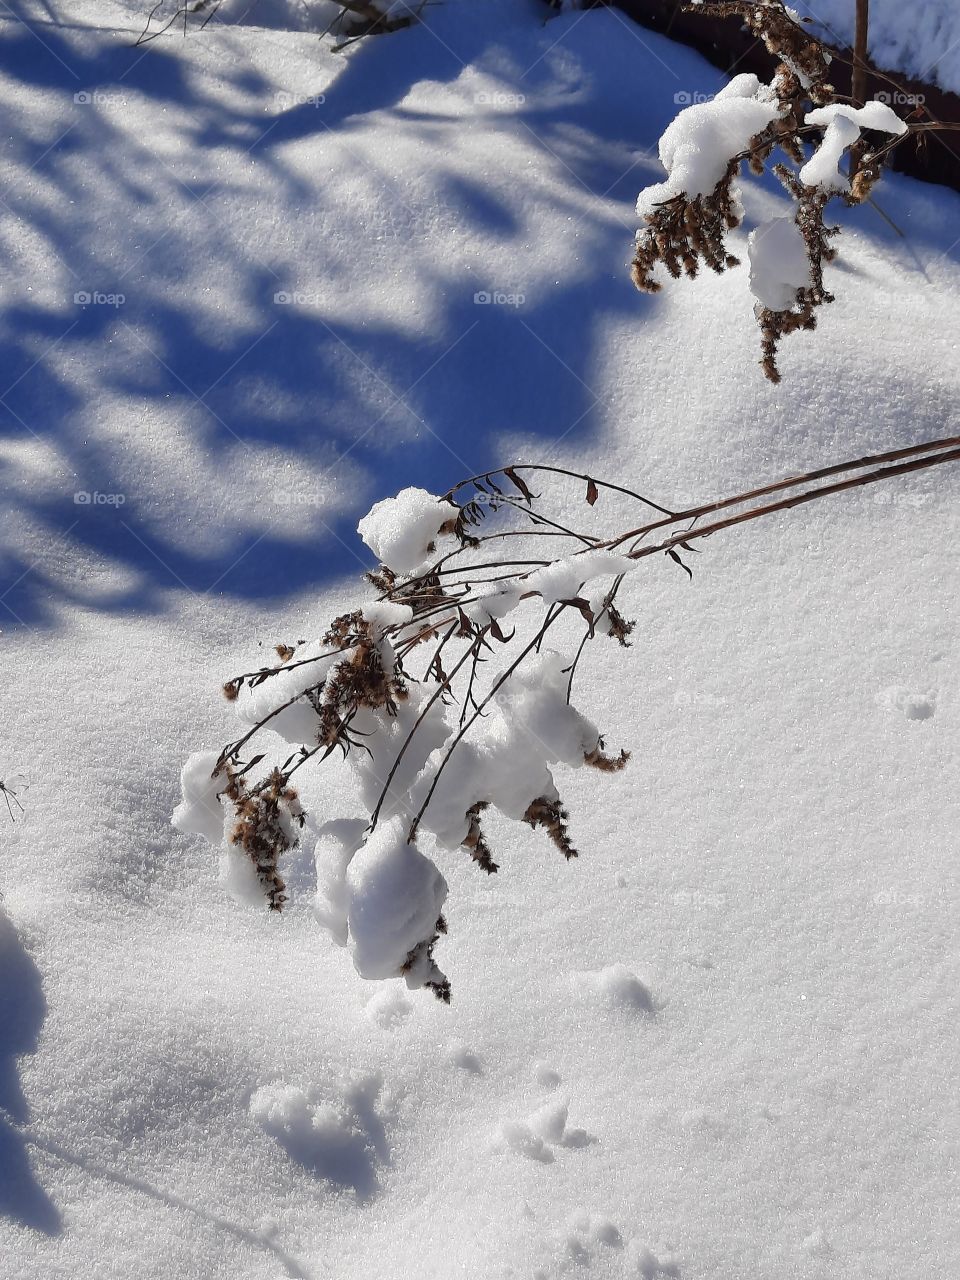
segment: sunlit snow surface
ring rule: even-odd
[[[641,298],[627,280],[638,190],[663,178],[655,147],[683,96],[716,92],[723,78],[695,56],[605,10],[548,20],[535,0],[437,4],[421,27],[333,54],[313,33],[219,25],[133,50],[141,7],[41,0],[0,20],[3,107],[2,620],[8,715],[0,776],[26,778],[0,857],[0,1274],[22,1280],[524,1277],[927,1278],[957,1271],[958,831],[957,476],[946,467],[706,541],[688,578],[665,558],[636,571],[623,607],[638,623],[628,652],[602,638],[579,676],[579,705],[631,762],[621,775],[563,775],[578,863],[520,824],[490,825],[500,873],[486,878],[461,851],[438,852],[449,929],[436,954],[454,989],[450,1008],[399,983],[367,983],[313,915],[314,875],[308,852],[291,860],[289,914],[253,914],[220,889],[216,854],[169,824],[185,759],[238,733],[221,682],[270,660],[274,642],[318,639],[333,615],[373,598],[357,579],[370,560],[353,529],[372,503],[410,486],[436,493],[495,462],[544,460],[612,478],[677,508],[814,466],[957,432],[960,198],[895,177],[874,193],[902,238],[870,207],[848,214],[818,331],[785,340],[778,388],[760,376],[745,236],[787,209],[776,190],[744,181],[743,269]],[[332,762],[303,792],[319,822],[359,813],[346,771]],[[348,908],[332,876],[326,923],[335,934]]]

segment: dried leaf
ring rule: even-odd
[[[522,494],[526,501],[531,502],[534,500],[534,495],[526,483],[512,467],[504,468],[504,473]]]
[[[559,601],[563,605],[567,605],[578,610],[592,630],[595,622],[595,615],[588,601],[582,597],[578,597]]]
[[[687,573],[692,581],[693,576],[692,571],[688,566],[684,564],[678,553],[674,549],[670,548],[666,552],[672,560],[676,563]]]

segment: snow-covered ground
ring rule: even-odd
[[[365,595],[357,521],[374,501],[413,483],[440,493],[459,478],[513,458],[575,465],[679,504],[957,430],[960,197],[893,176],[875,194],[902,237],[869,206],[848,216],[819,329],[783,342],[779,387],[762,379],[746,268],[640,297],[628,281],[637,189],[662,177],[655,146],[682,93],[715,93],[723,78],[695,55],[605,9],[548,20],[535,0],[448,0],[418,27],[334,53],[312,33],[218,24],[134,50],[140,5],[29,0],[0,13],[3,109],[0,603],[7,707],[0,777],[24,776],[23,814],[4,825],[0,867],[0,1273],[15,1280],[287,1276],[403,1280],[541,1276],[928,1280],[960,1266],[958,1062],[958,566],[960,476],[945,467],[704,542],[692,585],[669,561],[650,560],[625,601],[638,623],[632,648],[583,673],[581,702],[632,760],[623,774],[565,780],[578,863],[516,824],[494,829],[502,870],[485,878],[462,853],[443,855],[449,933],[437,953],[455,988],[450,1008],[394,983],[365,983],[310,915],[310,862],[295,858],[292,909],[280,918],[243,909],[222,893],[210,848],[170,828],[184,757],[236,733],[218,686],[283,640],[312,638]],[[309,799],[332,817],[352,815],[350,783],[331,761]],[[785,207],[773,187],[746,185],[747,232]]]

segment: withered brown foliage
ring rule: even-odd
[[[252,863],[270,910],[280,911],[287,900],[285,883],[279,874],[278,865],[280,857],[296,844],[296,831],[303,826],[304,818],[296,791],[291,787],[281,770],[274,768],[263,785],[249,790],[242,774],[227,767],[229,782],[224,793],[235,809],[236,821],[229,838],[232,844],[242,849]]]
[[[569,816],[559,799],[542,797],[532,801],[523,816],[523,821],[533,828],[542,828],[553,843],[568,861],[578,856],[578,852],[573,845],[569,836],[567,824]]]

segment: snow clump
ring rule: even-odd
[[[395,497],[379,501],[358,524],[358,533],[380,562],[399,575],[414,574],[429,562],[435,541],[444,525],[455,517],[455,508],[423,489],[409,487],[402,490]]]
[[[370,979],[391,978],[404,970],[412,954],[422,942],[432,936],[447,895],[447,884],[437,866],[407,841],[408,823],[398,816],[377,829],[353,856],[346,870],[347,917],[354,964],[360,976]],[[415,966],[406,975],[410,987],[420,986],[431,978],[429,963]]]
[[[691,200],[711,193],[725,176],[730,160],[747,149],[751,139],[766,128],[779,114],[780,104],[768,86],[763,86],[755,74],[741,74],[736,76],[708,102],[691,105],[679,113],[659,139],[659,157],[668,175],[666,181],[645,188],[638,197],[637,212],[641,218],[654,216],[657,205],[682,195]]]
[[[779,217],[760,224],[750,235],[748,241],[751,292],[762,306],[774,311],[788,310],[796,303],[798,290],[811,287],[810,264],[806,246],[801,233],[794,220],[787,217]]]
[[[207,750],[190,754],[181,771],[182,801],[176,806],[171,819],[172,825],[178,830],[187,834],[199,834],[212,844],[219,844],[223,836],[224,814],[219,797],[229,784],[229,780],[225,772],[215,777],[213,775],[219,761],[219,752]]]
[[[862,128],[871,129],[898,136],[907,132],[907,125],[888,105],[872,100],[860,109],[844,104],[833,104],[818,108],[806,114],[805,124],[825,126],[826,130],[819,148],[799,172],[800,181],[810,187],[817,187],[826,192],[849,190],[849,179],[838,167],[847,149],[859,141]]]

